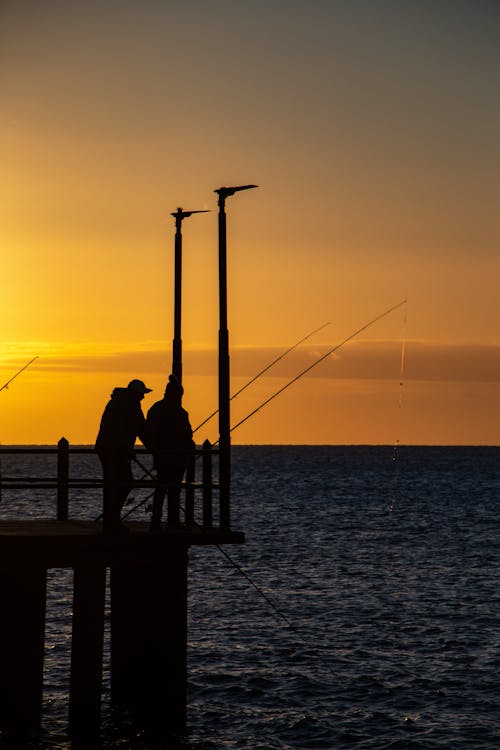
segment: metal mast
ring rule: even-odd
[[[176,212],[170,213],[175,219],[176,230],[175,235],[174,260],[174,334],[172,352],[172,372],[176,377],[181,384],[182,382],[182,350],[181,327],[182,301],[182,223],[183,219],[189,217],[195,213],[207,212],[206,210],[186,211],[179,207]]]
[[[230,374],[229,345],[227,321],[227,255],[225,203],[227,198],[240,191],[257,187],[255,184],[233,187],[222,187],[214,191],[218,194],[218,236],[219,258],[219,372],[219,469],[221,520],[221,526],[226,529],[230,529],[230,507],[229,502],[231,469],[230,464]]]

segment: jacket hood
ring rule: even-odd
[[[111,394],[111,398],[118,398],[123,397],[124,394],[128,393],[128,389],[124,387],[115,387],[112,392]]]
[[[115,387],[111,394],[111,398],[114,402],[119,401],[126,401],[134,403],[136,402],[139,403],[139,398],[138,394],[132,391],[126,387]]]

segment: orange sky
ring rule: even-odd
[[[237,4],[224,1],[186,3],[128,2],[4,0],[0,5],[0,190],[1,314],[0,385],[35,354],[40,358],[0,395],[0,439],[2,443],[51,443],[64,435],[72,442],[93,442],[101,412],[112,388],[140,376],[155,390],[144,402],[145,408],[161,396],[170,365],[173,324],[173,220],[169,214],[178,207],[213,211],[184,221],[183,343],[186,405],[194,426],[216,407],[217,285],[217,224],[215,187],[256,182],[260,188],[228,199],[229,317],[233,390],[306,333],[330,320],[331,324],[232,404],[233,424],[320,355],[388,307],[407,297],[407,308],[389,315],[285,392],[232,435],[235,443],[499,443],[499,198],[498,5],[486,1],[427,4],[411,0],[373,4],[357,0],[301,1]],[[400,387],[401,337],[408,341],[403,383]],[[198,437],[215,439],[216,421]]]

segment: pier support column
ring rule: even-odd
[[[112,699],[146,724],[165,733],[182,734],[186,728],[187,676],[187,549],[184,544],[170,547],[160,562],[153,564],[114,567],[111,572],[111,679]]]
[[[0,618],[0,727],[5,728],[38,728],[41,722],[46,594],[47,571],[43,568],[17,568],[0,571],[0,593],[2,605],[2,614]]]
[[[103,643],[106,570],[104,566],[89,566],[74,568],[74,587],[71,666],[69,720],[71,734],[76,735],[96,736],[99,732],[102,682]]]

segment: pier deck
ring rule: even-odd
[[[131,522],[125,524],[129,532],[116,535],[102,534],[102,523],[92,521],[59,521],[51,519],[30,520],[0,520],[0,568],[40,565],[47,568],[58,567],[74,567],[91,562],[96,565],[111,566],[125,562],[145,563],[160,560],[174,547],[184,547],[223,544],[244,544],[244,533],[235,531],[225,531],[217,528],[204,529],[194,524],[171,528],[165,525],[161,533],[150,533],[149,522]]]

